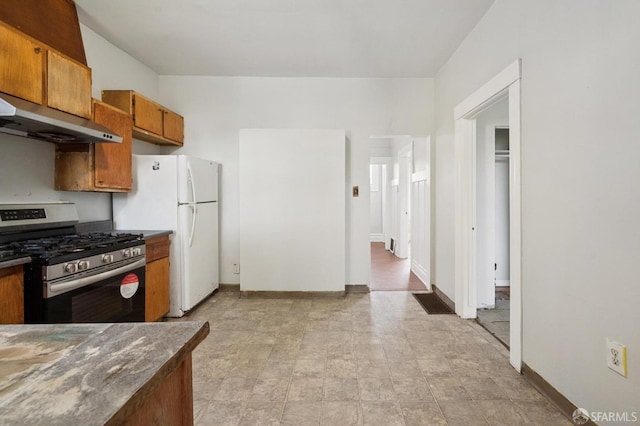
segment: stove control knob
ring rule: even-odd
[[[128,258],[131,257],[131,250],[127,248],[127,249],[122,250],[122,254],[124,258]]]
[[[137,256],[141,255],[141,249],[139,248],[133,248],[132,247],[131,252],[133,256]]]
[[[75,263],[68,263],[64,265],[64,271],[68,273],[72,273],[77,271],[77,264]]]
[[[78,270],[86,270],[88,269],[90,265],[90,261],[84,260],[85,261],[80,261],[78,264]]]
[[[106,263],[110,263],[113,262],[113,255],[111,254],[106,254],[102,256],[102,262],[106,264]]]

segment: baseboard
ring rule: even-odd
[[[345,284],[345,292],[348,293],[370,293],[370,289],[368,285],[364,284],[350,284],[352,285],[347,284],[346,286]]]
[[[528,380],[530,384],[549,400],[554,405],[569,419],[573,422],[573,413],[579,408],[557,390],[540,375],[525,363],[522,363],[522,375]],[[593,426],[597,424],[590,420],[582,424]]]
[[[278,299],[306,299],[329,298],[340,298],[345,297],[346,291],[324,291],[326,292],[318,291],[252,291],[240,290],[240,298],[255,298]]]
[[[240,285],[239,283],[235,284],[225,284],[221,283],[220,285],[219,283],[219,291],[222,292],[239,292],[240,290]]]
[[[383,234],[370,234],[370,242],[384,242],[384,238]]]
[[[496,289],[503,287],[509,288],[510,286],[510,280],[495,280],[495,283]]]
[[[434,284],[431,284],[431,288],[434,293],[453,311],[455,312],[455,303],[444,293]]]
[[[416,262],[412,262],[411,267],[411,271],[428,289],[429,285],[427,277],[427,269],[423,267],[423,266]]]

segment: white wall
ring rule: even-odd
[[[640,297],[640,230],[636,225],[640,212],[640,170],[637,165],[640,155],[639,132],[640,56],[638,52],[640,3],[635,0],[497,0],[439,73],[436,79],[437,255],[436,284],[454,298],[454,202],[454,134],[453,107],[516,59],[522,57],[522,146],[523,360],[575,404],[590,411],[640,411],[640,337],[638,301]],[[628,346],[630,376],[625,379],[608,369],[605,362],[605,339],[608,335]]]
[[[48,202],[62,200],[72,201],[77,205],[80,221],[103,220],[111,218],[111,199],[109,194],[54,191],[54,144],[0,134],[0,203],[25,202]],[[119,49],[107,42],[85,26],[81,25],[88,65],[92,68],[93,96],[99,99],[101,89],[114,88],[132,88],[148,93],[152,96],[157,95],[158,78],[155,73]]]
[[[169,76],[160,76],[160,102],[185,115],[185,147],[176,151],[208,158],[221,163],[221,283],[239,283],[240,277],[232,273],[232,265],[239,262],[238,179],[238,129],[243,128],[291,128],[306,129],[338,128],[347,130],[347,164],[345,192],[355,185],[360,186],[360,197],[347,199],[347,284],[368,284],[370,264],[369,230],[369,173],[370,135],[391,134],[430,134],[433,120],[433,79],[289,78]]]
[[[345,148],[346,136],[344,130],[241,129],[239,141],[240,173],[240,258],[242,277],[240,288],[244,291],[345,291]]]
[[[383,227],[383,216],[382,193],[382,165],[371,163],[371,171],[372,179],[375,185],[370,187],[370,230],[372,241],[376,240],[377,241],[382,237]]]

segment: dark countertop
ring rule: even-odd
[[[0,269],[8,268],[11,267],[24,264],[31,262],[31,257],[22,254],[21,257],[16,257],[11,259],[0,261]]]
[[[173,234],[173,230],[127,230],[113,229],[111,221],[107,220],[98,221],[78,223],[75,227],[77,232],[81,233],[96,232],[130,233],[135,234],[143,234],[144,239],[149,239]]]
[[[167,236],[173,234],[173,231],[169,230],[115,230],[112,232],[119,233],[123,233],[142,234],[145,240],[149,239],[163,236]]]
[[[19,424],[40,425],[103,424],[126,415],[142,403],[141,398],[158,386],[209,333],[209,322],[180,322],[149,323],[18,325],[0,326],[0,419],[2,424]]]

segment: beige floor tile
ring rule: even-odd
[[[283,403],[281,402],[250,401],[246,404],[242,418],[240,420],[239,425],[244,426],[274,426],[279,425],[283,410]]]
[[[394,401],[396,398],[392,382],[390,379],[368,378],[360,378],[358,382],[360,390],[360,397],[362,401]]]
[[[357,378],[357,364],[355,360],[334,358],[330,358],[326,360],[325,377],[346,378]]]
[[[406,426],[447,425],[447,423],[438,406],[434,401],[426,402],[422,401],[418,402],[401,402],[401,407],[404,420]]]
[[[296,359],[294,366],[294,377],[312,377],[321,378],[324,376],[326,359],[319,360],[313,359]]]
[[[481,407],[483,414],[491,425],[509,426],[527,424],[531,424],[529,419],[512,401],[506,400],[481,400],[476,403]]]
[[[390,374],[393,379],[410,378],[419,377],[423,377],[422,371],[416,359],[400,359],[388,358],[388,363]]]
[[[481,400],[486,399],[490,400],[509,399],[509,396],[497,385],[493,379],[489,378],[463,377],[460,382],[467,393],[473,400]]]
[[[413,378],[407,378],[393,379],[393,387],[398,401],[423,401],[436,402],[427,383],[423,377],[418,376]]]
[[[295,359],[285,359],[283,360],[273,359],[269,358],[264,365],[258,377],[258,378],[262,379],[273,378],[291,378],[293,374],[295,363]]]
[[[457,401],[452,400],[448,401],[443,401],[439,402],[439,405],[449,426],[489,426],[488,422],[485,418],[481,407],[474,401],[469,400],[465,401]]]
[[[239,293],[223,292],[215,294],[178,322],[197,318],[210,321],[211,333],[193,353],[194,416],[197,425],[252,424],[289,424],[362,425],[367,424],[402,425],[444,424],[446,418],[450,425],[523,424],[568,425],[567,419],[510,366],[507,351],[493,336],[473,321],[462,320],[454,315],[438,316],[426,314],[409,292],[374,292],[367,294],[350,294],[343,298],[329,299],[278,299],[240,298]]]
[[[244,410],[244,406],[243,402],[230,402],[216,401],[210,403],[196,420],[195,424],[199,426],[235,426],[239,424]]]
[[[324,379],[320,378],[298,377],[293,377],[291,382],[287,399],[290,401],[321,401],[322,399]]]
[[[366,360],[358,359],[357,362],[357,372],[358,378],[371,378],[390,379],[391,377],[390,373],[389,366],[386,359],[374,360]]]
[[[405,425],[401,409],[397,402],[385,401],[362,401],[363,424],[366,426],[403,426]]]
[[[354,400],[355,401],[359,400],[359,393],[358,380],[354,378],[338,378],[328,377],[324,379],[323,400],[344,401]]]
[[[290,380],[289,378],[275,378],[261,379],[257,379],[250,395],[249,399],[253,400],[270,401],[284,401],[286,398],[289,386]]]
[[[363,424],[363,420],[361,407],[359,401],[323,401],[322,408],[321,425],[326,426],[358,426]]]
[[[281,425],[286,426],[314,426],[320,424],[320,420],[322,408],[322,402],[318,401],[290,401],[285,405],[282,418]]]
[[[239,378],[227,378],[222,381],[219,386],[217,391],[214,396],[213,399],[217,401],[243,401],[247,400],[252,390],[256,380],[255,379]]]
[[[450,400],[467,400],[471,399],[458,378],[454,377],[427,377],[427,380],[433,395],[438,402]]]

